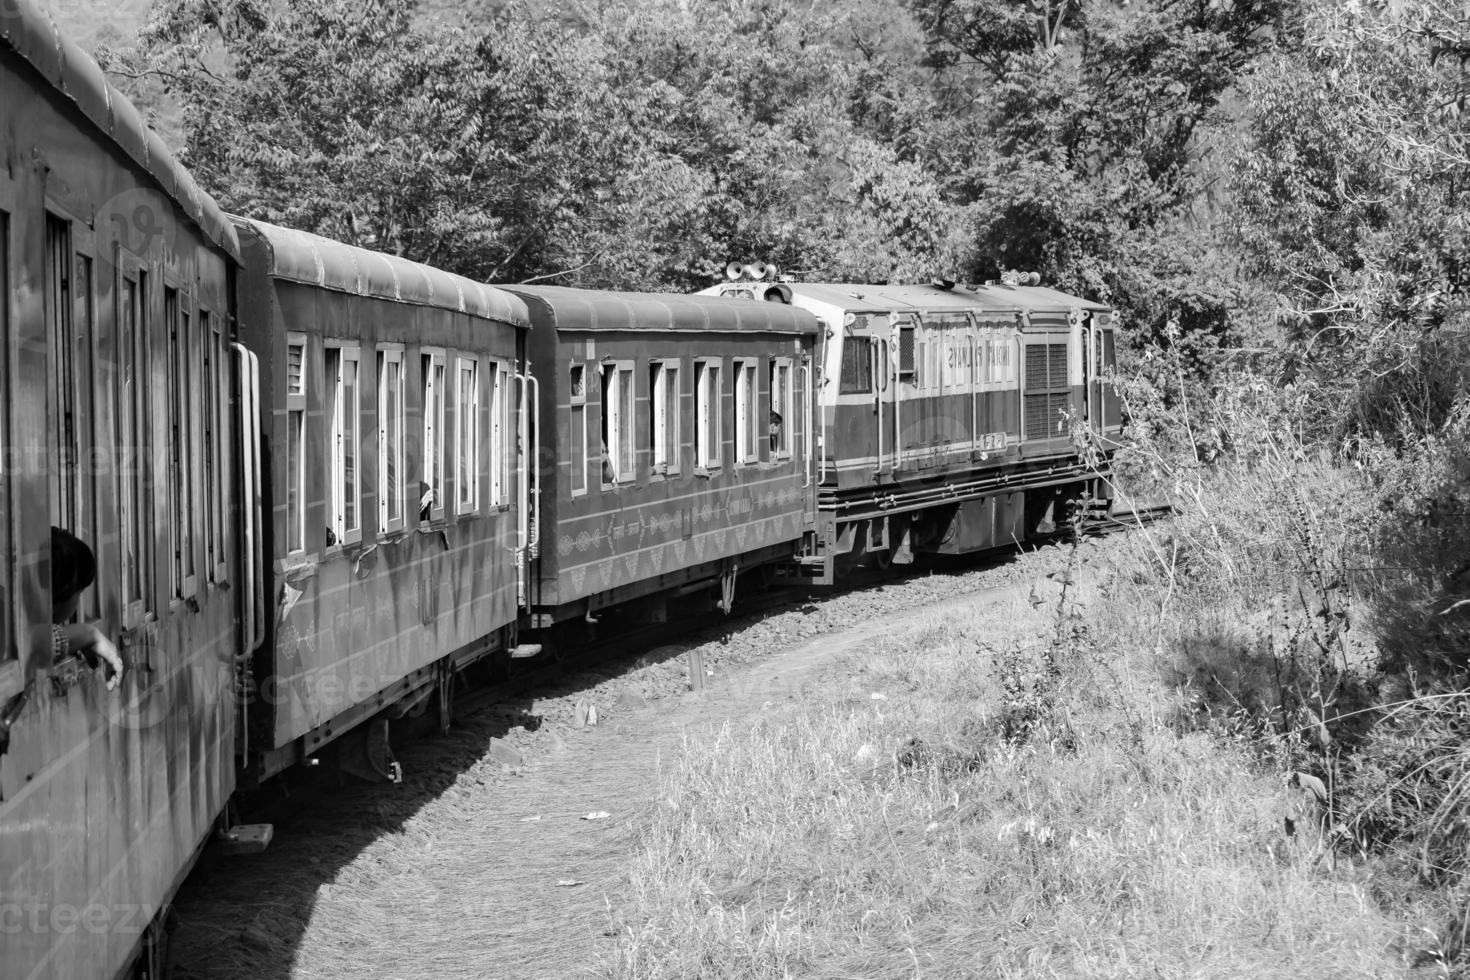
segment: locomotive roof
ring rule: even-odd
[[[270,263],[266,273],[275,278],[350,294],[450,310],[524,327],[530,326],[526,304],[502,289],[403,258],[341,243],[312,233],[288,229],[257,220],[234,217],[235,224],[245,238],[257,238],[266,245]]]
[[[980,311],[997,313],[1034,312],[1040,310],[1069,310],[1074,307],[1092,311],[1108,310],[1105,306],[1046,287],[1038,286],[1012,286],[998,283],[967,288],[958,286],[946,289],[931,285],[915,284],[884,285],[792,282],[788,284],[794,295],[847,310],[862,311],[894,310],[911,312]]]
[[[525,299],[533,309],[539,306],[550,313],[556,329],[573,331],[679,331],[733,333],[753,331],[794,334],[816,334],[820,327],[811,313],[780,303],[667,293],[627,293],[554,286],[505,285],[505,289]]]
[[[214,200],[203,191],[125,96],[108,83],[99,65],[69,38],[63,35],[52,18],[31,0],[6,0],[7,9],[0,19],[0,40],[39,73],[54,90],[68,99],[124,153],[149,174],[214,244],[238,258],[239,251],[234,229]]]

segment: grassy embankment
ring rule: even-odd
[[[1323,977],[1454,974],[1463,938],[1453,924],[1465,827],[1457,818],[1466,784],[1458,736],[1463,700],[1446,688],[1436,694],[1404,655],[1445,634],[1424,603],[1447,556],[1433,527],[1386,542],[1382,530],[1405,517],[1383,499],[1429,498],[1423,460],[1403,459],[1381,471],[1326,463],[1275,433],[1229,466],[1170,468],[1157,446],[1138,469],[1167,484],[1183,509],[1173,523],[1142,529],[1079,566],[1077,586],[936,616],[921,629],[875,643],[848,664],[846,679],[813,686],[798,703],[769,707],[750,723],[692,739],[663,776],[663,803],[647,816],[626,904],[614,912],[623,936],[606,976],[890,977],[1092,976]]]

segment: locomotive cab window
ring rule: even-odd
[[[652,403],[651,447],[653,473],[657,475],[676,475],[679,471],[680,438],[679,366],[677,360],[658,360],[650,364],[650,387]]]
[[[870,393],[872,389],[873,359],[873,343],[870,337],[849,335],[843,339],[841,376],[839,390],[839,394],[855,394]]]
[[[721,362],[716,359],[700,359],[695,361],[696,406],[695,465],[707,471],[721,467],[722,457],[721,450],[722,430],[720,409],[722,396]]]
[[[445,353],[441,350],[429,350],[422,354],[423,426],[423,465],[418,500],[420,521],[442,520],[445,515],[446,401],[447,385]]]
[[[581,364],[573,364],[569,367],[568,380],[569,402],[569,416],[570,492],[573,497],[587,493],[586,461],[587,457],[586,404],[586,366]]]
[[[767,436],[771,458],[779,459],[789,458],[792,450],[792,433],[795,422],[795,406],[793,382],[793,364],[791,358],[775,358],[770,363],[770,414],[767,421]]]
[[[635,424],[635,395],[632,364],[625,362],[602,364],[602,426],[603,484],[605,488],[634,481],[636,473]]]
[[[361,538],[360,437],[361,428],[360,347],[328,341],[325,353],[326,402],[330,484],[328,507],[328,545],[341,545],[360,542]]]
[[[383,345],[377,353],[378,409],[378,472],[379,532],[398,532],[405,527],[406,499],[404,459],[405,401],[405,381],[403,371],[403,349],[401,345]]]
[[[473,514],[479,507],[480,453],[479,434],[479,363],[471,357],[458,357],[456,361],[455,406],[455,446],[454,463],[456,515]]]
[[[306,434],[306,340],[304,335],[290,334],[287,339],[286,386],[287,432],[286,546],[288,554],[302,553],[306,547],[305,501],[306,495],[304,455]]]
[[[736,444],[736,462],[745,466],[759,460],[759,450],[757,434],[757,377],[758,361],[738,358],[735,362],[735,399],[734,403]]]

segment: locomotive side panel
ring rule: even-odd
[[[4,280],[4,458],[0,468],[5,568],[0,575],[0,704],[16,712],[7,753],[0,757],[0,888],[7,898],[7,934],[0,948],[0,975],[39,977],[111,976],[127,965],[156,912],[169,900],[233,787],[233,656],[236,649],[229,403],[228,324],[234,239],[208,199],[175,200],[159,189],[157,173],[198,194],[165,152],[146,168],[117,142],[148,143],[116,92],[104,100],[100,72],[67,42],[53,78],[44,78],[11,43],[16,20],[44,28],[44,18],[23,6],[0,39],[0,154],[0,280]],[[98,577],[82,598],[80,615],[116,640],[127,669],[116,692],[74,658],[52,664],[50,641],[50,525],[66,528],[92,546]],[[74,98],[115,112],[110,132],[84,114]],[[196,222],[202,206],[211,212],[207,233]]]
[[[510,322],[422,303],[368,296],[272,277],[272,245],[252,231],[243,231],[252,293],[243,335],[261,357],[262,401],[271,411],[263,435],[268,477],[264,509],[269,513],[270,623],[256,666],[252,729],[257,779],[292,764],[405,694],[438,680],[435,667],[451,655],[483,654],[502,647],[515,620],[518,476],[513,466],[518,328]],[[318,239],[321,250],[347,249]]]

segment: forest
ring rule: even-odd
[[[682,292],[710,285],[728,260],[771,262],[797,279],[865,282],[997,279],[1004,270],[1038,271],[1046,284],[1114,306],[1125,324],[1118,375],[1130,422],[1117,465],[1120,496],[1166,495],[1180,508],[1173,525],[1144,533],[1134,580],[1151,596],[1145,626],[1068,641],[1102,660],[1126,643],[1146,651],[1173,730],[1206,733],[1260,771],[1319,780],[1325,792],[1324,852],[1376,874],[1371,901],[1403,923],[1402,960],[1453,973],[1464,970],[1470,905],[1470,759],[1462,740],[1470,720],[1470,407],[1464,294],[1470,270],[1469,8],[1433,0],[596,0],[568,5],[390,0],[157,0],[138,39],[108,43],[99,55],[226,209],[433,264],[478,279]],[[1065,685],[1029,685],[1014,695],[1034,734],[1068,710]]]

